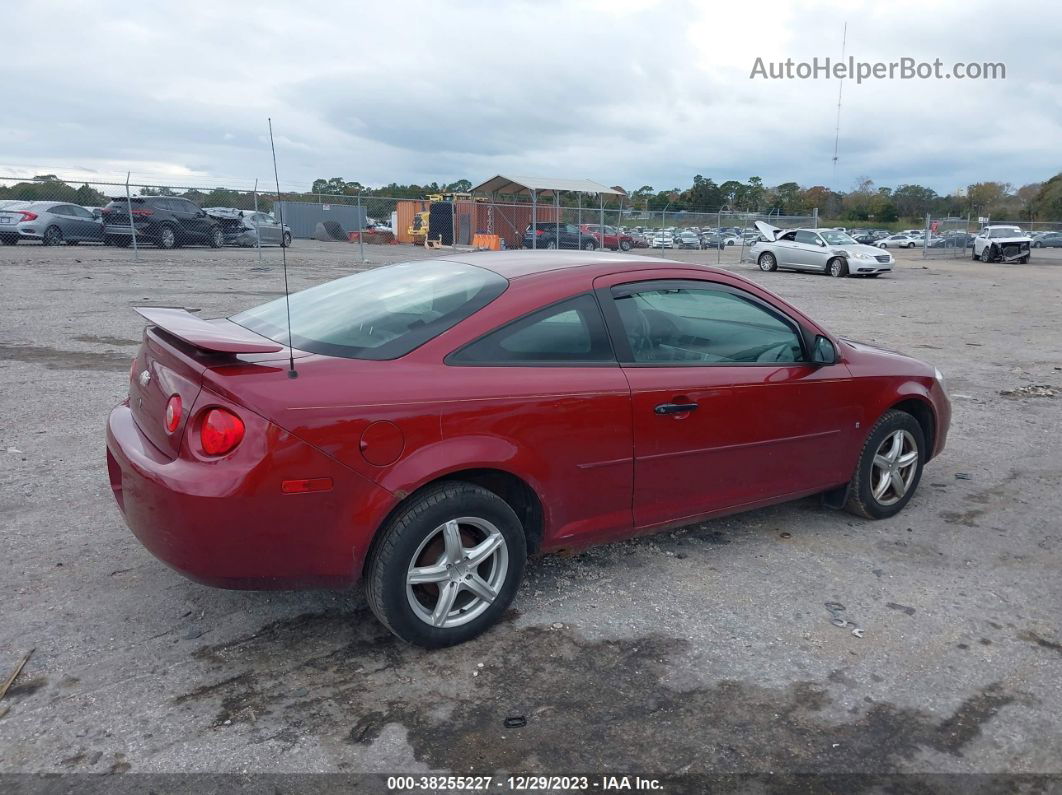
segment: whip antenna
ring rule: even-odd
[[[283,207],[280,190],[272,126],[270,117],[268,121],[270,141],[276,186],[277,203],[281,228],[282,241],[281,245],[283,268],[285,300],[288,332],[289,362],[288,378],[296,378],[298,375],[295,369],[293,350],[290,305],[290,299],[286,258],[286,247],[283,243],[284,226]]]

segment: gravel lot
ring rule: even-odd
[[[836,332],[914,354],[939,366],[947,376],[955,412],[947,451],[928,466],[917,497],[894,521],[866,522],[808,500],[532,564],[507,622],[475,642],[436,653],[403,646],[376,624],[358,593],[217,591],[187,581],[150,556],[125,528],[107,484],[103,426],[109,409],[122,399],[143,321],[128,308],[141,302],[201,307],[204,316],[227,314],[281,294],[280,250],[244,250],[145,250],[138,265],[125,249],[0,247],[4,303],[0,318],[0,518],[3,542],[0,680],[31,647],[31,660],[0,706],[0,772],[360,772],[721,773],[1062,772],[1062,446],[1062,398],[1021,393],[1028,385],[1062,385],[1062,255],[1037,251],[1030,265],[987,265],[967,260],[931,260],[904,251],[894,274],[873,280],[759,272],[726,251],[722,262],[807,310]],[[298,241],[288,256],[293,290],[339,276],[360,265],[357,246]],[[826,601],[839,601],[866,632],[862,639],[831,625]],[[371,265],[424,254],[423,249],[366,246]],[[677,252],[674,258],[715,263],[713,252]],[[505,729],[503,719],[525,714],[526,727]]]

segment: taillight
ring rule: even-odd
[[[153,215],[153,210],[147,209],[135,209],[131,211],[133,216],[141,217],[145,217]]]
[[[232,412],[223,408],[212,408],[205,413],[200,424],[200,437],[203,451],[209,455],[223,455],[233,450],[241,441],[244,435],[245,426],[242,420]]]
[[[164,425],[167,432],[171,434],[176,431],[180,423],[182,412],[182,401],[179,395],[175,394],[169,398],[166,406],[164,420]]]
[[[536,229],[536,235],[542,235],[544,232],[544,230],[538,229]]]
[[[36,220],[39,216],[35,213],[27,211],[18,211],[23,217],[22,222],[26,222]]]

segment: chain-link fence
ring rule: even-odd
[[[965,258],[972,252],[974,232],[971,228],[969,217],[953,217],[935,218],[927,214],[921,236],[915,238],[917,246],[921,248],[924,258]]]

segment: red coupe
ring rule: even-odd
[[[110,483],[126,523],[149,551],[187,577],[212,585],[237,588],[341,587],[363,578],[369,605],[383,623],[405,640],[433,648],[472,638],[495,622],[513,599],[529,554],[602,542],[811,495],[867,518],[892,517],[912,498],[925,463],[943,449],[951,414],[940,372],[918,360],[832,335],[787,302],[734,273],[651,258],[584,252],[486,252],[383,267],[332,281],[290,296],[290,313],[283,297],[227,319],[205,320],[181,309],[139,308],[149,325],[131,370],[129,397],[110,414],[106,439]]]

